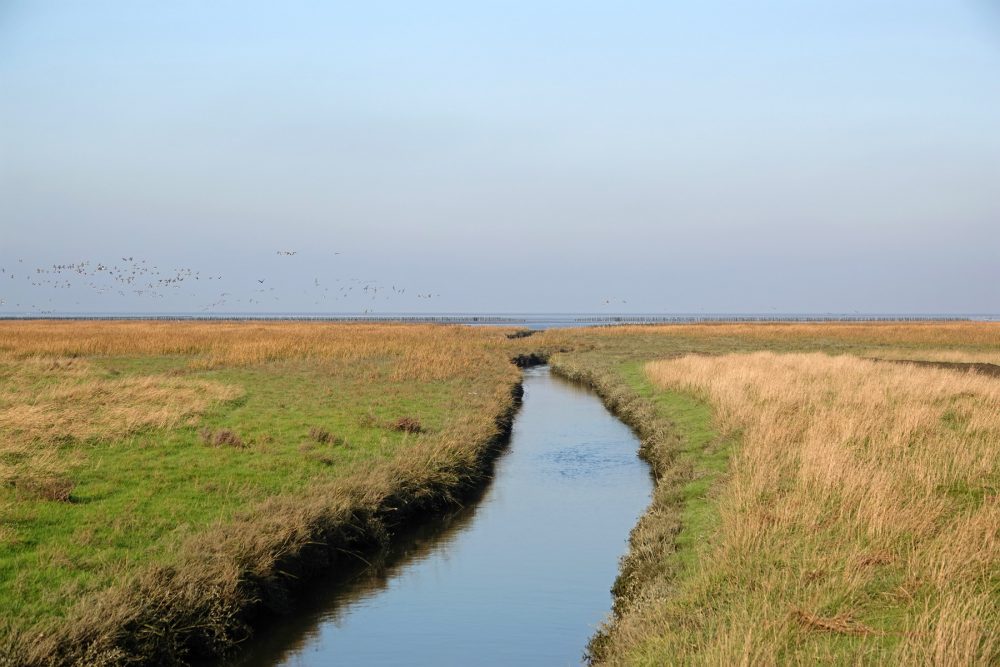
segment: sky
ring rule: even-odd
[[[999,313],[1000,277],[1000,7],[989,0],[795,0],[410,2],[0,0],[0,312],[288,312]]]

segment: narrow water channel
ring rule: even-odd
[[[588,640],[611,607],[610,591],[629,532],[648,503],[652,487],[649,469],[637,456],[639,443],[630,430],[611,415],[592,392],[550,374],[547,366],[525,370],[523,404],[515,419],[509,449],[497,463],[494,479],[478,502],[408,537],[382,562],[361,568],[354,576],[314,587],[296,616],[263,629],[238,664],[246,665],[579,665]]]

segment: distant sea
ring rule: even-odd
[[[382,313],[375,314],[278,312],[270,313],[235,312],[225,313],[173,312],[158,312],[78,313],[45,311],[28,313],[0,313],[0,319],[61,319],[84,320],[152,319],[165,320],[222,320],[245,321],[292,320],[346,322],[413,322],[518,327],[539,330],[553,328],[632,324],[715,322],[758,322],[781,321],[813,322],[836,321],[856,321],[860,322],[882,320],[907,321],[947,320],[956,321],[1000,321],[999,314],[824,313],[687,313],[665,314],[637,313]]]

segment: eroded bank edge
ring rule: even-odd
[[[612,588],[614,602],[611,617],[592,638],[587,649],[587,659],[593,664],[601,663],[628,650],[619,637],[620,626],[625,618],[657,603],[697,557],[697,546],[707,538],[717,521],[709,492],[724,474],[732,447],[732,439],[720,437],[711,427],[711,407],[694,397],[655,390],[645,377],[641,361],[588,365],[565,355],[554,355],[549,362],[553,373],[592,388],[612,414],[634,430],[641,443],[639,455],[650,464],[656,481],[651,503],[630,533],[629,549],[621,562],[619,574]]]

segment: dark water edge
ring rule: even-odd
[[[619,557],[626,552],[628,533],[646,507],[653,487],[649,467],[637,457],[639,443],[631,431],[611,415],[592,392],[555,376],[544,367],[525,370],[523,403],[513,425],[509,448],[498,461],[493,482],[467,506],[401,537],[383,558],[310,585],[293,614],[265,625],[230,665],[244,667],[268,665],[579,665],[588,640],[611,608],[610,588],[617,574]]]
[[[326,575],[311,579],[306,589],[297,594],[294,612],[286,616],[273,616],[257,628],[255,636],[237,651],[236,655],[222,663],[221,667],[248,667],[256,665],[283,664],[283,658],[308,639],[319,624],[336,620],[343,606],[354,600],[376,595],[387,589],[391,581],[399,576],[408,563],[426,558],[436,549],[445,548],[456,535],[474,519],[476,505],[485,493],[485,489],[468,499],[465,506],[442,515],[425,520],[418,525],[397,533],[386,550],[378,555],[357,556],[353,564]]]

